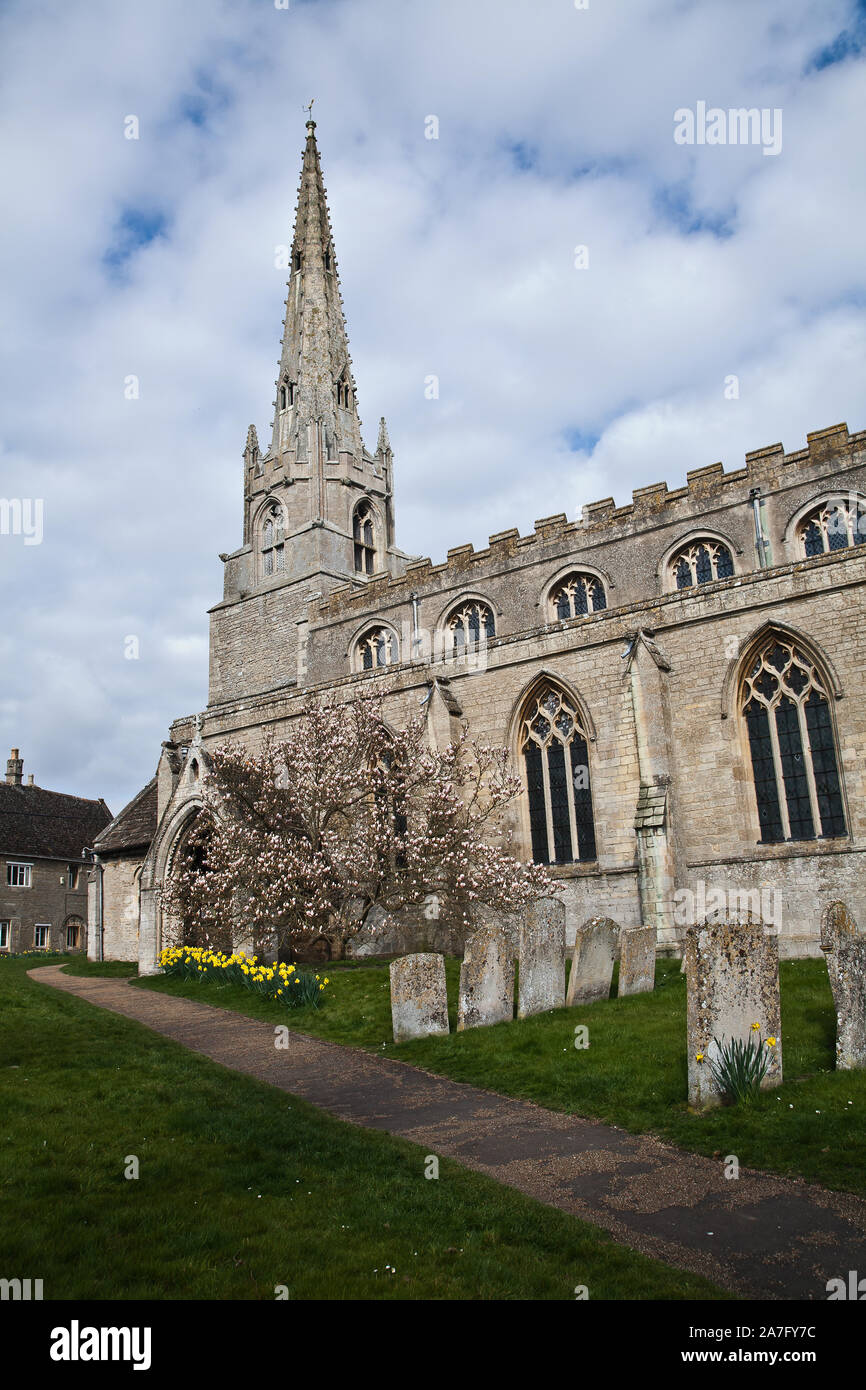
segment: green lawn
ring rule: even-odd
[[[591,1299],[713,1299],[726,1296],[708,1283],[617,1246],[601,1232],[443,1159],[438,1180],[425,1180],[422,1148],[338,1121],[271,1087],[228,1071],[139,1025],[25,977],[37,960],[0,959],[0,1266],[4,1277],[43,1278],[45,1299],[274,1299],[276,1285],[287,1285],[291,1299],[573,1299],[576,1285],[587,1285]],[[381,979],[381,971],[343,972],[343,979]],[[138,1157],[140,1177],[123,1177],[130,1154]]]
[[[329,995],[322,1009],[286,1013],[238,988],[179,982],[159,977],[140,982],[140,986],[206,1000],[268,1021],[279,1018],[301,1031],[397,1057],[434,1072],[571,1113],[605,1120],[635,1132],[650,1132],[706,1156],[736,1154],[742,1165],[803,1177],[831,1188],[866,1194],[866,1071],[834,1071],[835,1014],[823,960],[783,961],[780,968],[784,1086],[763,1094],[753,1107],[728,1107],[703,1115],[690,1114],[686,1106],[685,985],[678,961],[658,961],[655,993],[553,1012],[525,1020],[397,1045],[392,1043],[388,967],[328,967]],[[459,960],[446,961],[452,1031],[455,1027]],[[589,1048],[574,1049],[575,1025],[589,1026]]]

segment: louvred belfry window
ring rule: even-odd
[[[282,509],[275,505],[266,515],[262,529],[262,564],[263,574],[267,577],[284,571],[284,519]]]
[[[375,549],[372,511],[369,504],[363,503],[356,508],[353,519],[354,566],[356,573],[373,574],[375,565]]]
[[[844,836],[847,831],[830,706],[824,684],[813,662],[792,641],[772,636],[750,663],[741,694],[741,707],[748,733],[762,843]]]
[[[588,740],[575,709],[564,694],[551,684],[530,698],[521,722],[520,749],[524,764],[529,805],[533,861],[541,863],[564,863],[596,859],[596,847],[589,771]]]

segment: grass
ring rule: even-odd
[[[616,1245],[602,1232],[444,1159],[438,1181],[424,1179],[424,1150],[404,1141],[346,1124],[255,1080],[232,1073],[135,1023],[26,978],[31,958],[0,961],[0,1266],[3,1277],[43,1278],[45,1299],[274,1299],[276,1286],[285,1285],[292,1299],[573,1300],[576,1285],[587,1285],[591,1299],[704,1300],[728,1297],[707,1282]],[[123,1177],[131,1154],[139,1159],[139,1178]]]
[[[835,1013],[823,960],[786,961],[780,966],[784,1085],[762,1094],[753,1105],[722,1108],[700,1116],[687,1109],[685,983],[678,961],[658,960],[655,992],[571,1009],[557,1010],[525,1020],[455,1033],[459,960],[446,960],[452,1034],[393,1045],[387,966],[353,969],[329,965],[329,996],[323,1009],[286,1015],[238,990],[149,978],[140,987],[202,999],[270,1022],[280,1017],[290,1028],[402,1059],[433,1072],[570,1113],[597,1118],[638,1133],[653,1133],[688,1150],[710,1156],[736,1155],[742,1165],[802,1177],[830,1188],[866,1194],[866,1071],[834,1071]],[[589,1048],[574,1048],[574,1028],[580,1023],[589,1027]]]

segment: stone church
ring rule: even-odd
[[[255,748],[266,729],[279,736],[312,690],[347,698],[371,681],[378,684],[395,725],[423,707],[434,744],[451,740],[464,720],[480,740],[506,746],[525,787],[514,813],[520,853],[550,865],[566,903],[569,929],[601,912],[625,926],[655,924],[660,952],[678,953],[684,930],[714,903],[758,905],[779,932],[782,955],[817,954],[820,904],[839,897],[866,916],[866,702],[860,682],[866,670],[866,431],[850,436],[844,423],[809,435],[806,447],[787,454],[780,443],[746,455],[744,466],[726,474],[720,462],[688,472],[685,487],[641,486],[623,506],[610,497],[585,505],[578,520],[556,512],[537,521],[531,534],[501,531],[481,550],[458,544],[441,564],[408,556],[397,547],[393,498],[394,458],[383,419],[373,453],[363,440],[314,121],[308,120],[271,435],[264,452],[251,425],[243,454],[243,542],[224,562],[224,597],[211,609],[209,706],[172,724],[153,780],[99,837],[90,901],[90,941],[102,941],[105,956],[138,957],[141,971],[152,971],[167,934],[159,890],[200,808],[208,748],[230,737]]]

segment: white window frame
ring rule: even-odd
[[[7,887],[18,888],[32,888],[32,863],[21,861],[7,861]],[[13,881],[19,876],[15,871],[20,871],[25,881],[21,882]]]
[[[11,923],[9,919],[0,921],[0,951],[8,951],[10,948]]]
[[[50,938],[51,924],[40,923],[34,924],[34,949],[49,949],[50,945]],[[44,945],[40,945],[37,941],[37,934],[41,931],[45,931],[46,937]]]

